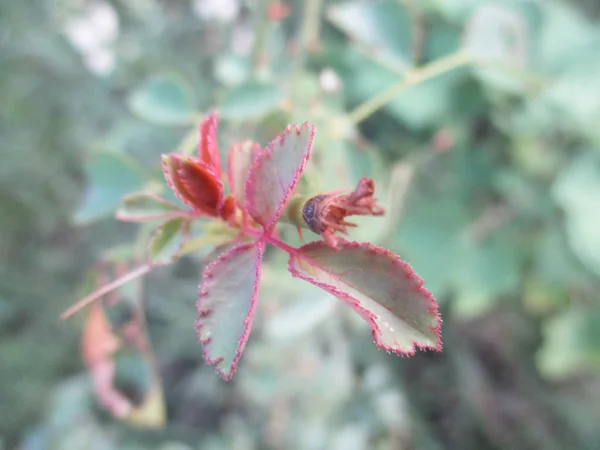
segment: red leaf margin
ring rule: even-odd
[[[221,162],[217,138],[217,132],[219,121],[219,116],[217,111],[212,111],[201,123],[199,129],[199,135],[198,154],[199,160],[210,167],[219,180],[221,176]]]
[[[264,241],[259,240],[253,243],[243,243],[228,249],[206,266],[202,274],[202,280],[199,287],[198,294],[198,299],[196,305],[199,316],[196,322],[196,328],[199,342],[204,346],[203,351],[203,356],[207,365],[217,365],[224,358],[211,359],[208,355],[208,347],[212,341],[211,337],[204,339],[200,338],[203,328],[202,319],[211,314],[212,310],[203,309],[201,304],[202,298],[208,294],[204,289],[206,280],[212,278],[216,267],[224,261],[234,258],[236,254],[245,249],[255,247],[257,248],[256,269],[256,279],[254,285],[254,290],[250,302],[250,307],[244,321],[244,329],[239,341],[239,345],[231,365],[229,375],[216,366],[216,370],[223,380],[228,381],[232,378],[237,368],[237,364],[243,352],[250,334],[256,308],[261,275],[262,263],[262,259],[266,245]]]
[[[277,222],[285,206],[288,202],[303,172],[310,157],[316,131],[316,125],[309,125],[307,121],[299,125],[295,124],[288,125],[282,134],[273,139],[268,145],[255,159],[250,168],[250,173],[245,187],[244,204],[245,211],[251,211],[252,204],[249,194],[250,187],[254,181],[253,175],[263,159],[269,157],[273,154],[274,148],[276,144],[283,144],[287,136],[294,130],[299,136],[302,129],[306,127],[310,133],[308,149],[301,161],[300,167],[297,168],[295,176],[279,206],[267,226],[261,223],[266,233],[270,232]]]
[[[216,175],[210,166],[203,162],[182,155],[177,153],[162,154],[162,169],[165,180],[170,188],[179,199],[193,210],[206,216],[213,216],[221,209],[224,198],[224,187],[222,181]],[[205,171],[211,181],[214,185],[215,191],[218,197],[215,212],[195,203],[191,198],[187,198],[183,193],[180,187],[176,185],[172,175],[169,161],[171,158],[181,162],[189,161],[194,167]],[[185,183],[180,179],[183,189],[187,189]],[[180,176],[176,172],[174,176]]]
[[[372,330],[372,337],[378,348],[400,355],[412,355],[416,353],[415,347],[424,350],[430,349],[436,351],[441,351],[443,347],[441,339],[441,328],[442,322],[437,302],[431,293],[424,286],[424,280],[416,274],[410,265],[404,261],[396,254],[388,250],[369,243],[361,243],[339,239],[339,245],[357,248],[364,248],[372,252],[391,258],[393,264],[402,267],[406,273],[406,277],[414,282],[416,291],[428,300],[430,305],[428,311],[436,316],[436,325],[428,328],[436,335],[436,346],[423,345],[413,342],[412,350],[404,352],[386,346],[379,341],[378,335],[382,334],[373,314],[359,304],[358,300],[333,286],[323,283],[302,275],[292,265],[292,258],[296,257],[311,261],[300,253],[302,249],[326,246],[325,241],[315,241],[298,248],[296,252],[290,253],[290,258],[288,264],[288,269],[292,276],[306,281],[325,290],[343,301],[367,321]],[[314,266],[327,270],[325,266],[315,265]]]

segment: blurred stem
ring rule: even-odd
[[[306,0],[304,7],[304,11],[301,30],[298,39],[299,45],[294,60],[291,79],[291,97],[294,105],[303,100],[301,89],[297,88],[300,79],[306,63],[308,52],[315,51],[319,45],[321,20],[321,12],[323,0]]]
[[[273,2],[273,0],[259,0],[256,13],[257,16],[255,34],[256,37],[251,57],[251,74],[252,78],[256,78],[260,69],[262,61],[264,48],[265,43],[269,26],[268,9],[269,4]]]
[[[323,0],[307,0],[306,3],[302,34],[302,48],[311,51],[313,51],[317,49],[319,45],[321,21],[321,12]]]
[[[422,67],[412,70],[406,74],[404,78],[363,103],[350,112],[348,119],[354,125],[358,124],[369,117],[378,110],[394,99],[401,93],[407,90],[411,87],[417,85],[442,74],[467,64],[470,60],[468,55],[462,51],[458,51],[444,58],[439,59]]]

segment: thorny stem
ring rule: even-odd
[[[349,122],[356,125],[364,120],[391,101],[398,95],[413,86],[417,85],[442,74],[467,64],[470,60],[468,54],[463,51],[457,51],[449,56],[439,59],[420,68],[415,69],[409,72],[403,79],[392,85],[377,95],[369,99],[354,109],[348,116]]]

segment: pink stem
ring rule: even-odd
[[[108,293],[132,280],[141,276],[151,271],[153,267],[148,265],[144,265],[106,285],[95,291],[72,306],[62,313],[60,317],[63,319],[67,319],[80,310],[88,306],[95,301],[101,298]]]

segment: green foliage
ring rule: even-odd
[[[245,2],[239,17],[218,19],[197,13],[204,2],[107,2],[119,21],[115,40],[94,44],[114,57],[113,70],[100,74],[89,70],[90,51],[75,46],[66,30],[73,19],[88,15],[87,2],[0,2],[0,133],[3,157],[0,173],[0,405],[0,434],[6,448],[239,448],[594,449],[599,441],[600,318],[599,203],[600,193],[598,99],[600,21],[594,1],[436,1],[290,0],[291,15],[281,21],[267,20],[261,2]],[[121,203],[122,196],[143,190],[168,195],[160,171],[160,154],[180,149],[191,155],[196,151],[199,112],[220,108],[223,120],[218,137],[222,153],[248,136],[265,143],[289,123],[316,122],[319,135],[299,189],[309,192],[352,188],[362,175],[374,178],[386,216],[362,221],[349,237],[391,249],[411,265],[442,304],[444,352],[401,358],[376,351],[363,321],[320,289],[286,275],[287,256],[275,250],[265,252],[261,293],[252,336],[233,382],[224,384],[205,366],[193,327],[199,275],[215,246],[232,238],[222,230],[193,226],[176,265],[151,272],[144,280],[144,309],[155,358],[162,377],[167,415],[166,430],[149,433],[112,419],[98,407],[79,349],[82,319],[59,322],[59,313],[77,298],[85,270],[99,259],[117,256],[130,262],[145,261],[153,227],[119,223],[109,218],[115,211],[133,218],[162,211],[163,206],[138,196]],[[177,241],[159,238],[158,259],[169,260]],[[301,245],[295,228],[280,227],[281,238],[292,245]],[[379,107],[356,111],[379,96]],[[127,374],[140,382],[149,377],[133,370]],[[429,76],[430,63],[441,70]]]
[[[162,125],[184,125],[193,123],[195,112],[192,100],[192,90],[181,80],[175,77],[163,76],[157,76],[147,81],[135,91],[134,91],[129,100],[129,105],[132,111],[141,118],[154,123]]]
[[[143,174],[138,166],[125,155],[107,151],[95,151],[86,165],[85,170],[89,182],[89,186],[82,204],[73,218],[76,222],[81,224],[101,218],[115,211],[123,196],[140,189],[143,184]]]

